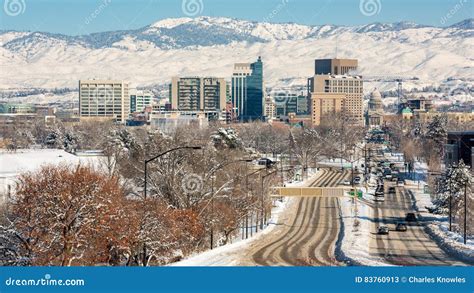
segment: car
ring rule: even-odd
[[[341,183],[342,185],[346,185],[347,186],[351,185],[351,182],[348,180],[343,180]]]
[[[385,201],[385,197],[383,196],[375,196],[373,201],[376,202],[383,202]]]
[[[407,213],[405,219],[408,222],[415,222],[417,221],[417,217],[416,217],[415,213]]]
[[[396,231],[404,232],[407,231],[407,226],[405,222],[398,222],[396,225]]]
[[[391,194],[392,194],[396,193],[396,188],[394,186],[390,186],[388,190],[388,193]]]
[[[379,226],[377,230],[377,234],[382,235],[387,235],[389,234],[389,230],[387,226]]]
[[[379,196],[383,197],[384,195],[384,189],[382,185],[379,185],[376,190],[375,192],[375,196]]]
[[[268,158],[262,158],[258,160],[258,165],[267,166],[265,167],[269,168],[276,164],[276,162]]]
[[[405,184],[405,180],[400,178],[398,178],[397,183],[397,185],[402,186],[406,185]]]
[[[353,183],[356,184],[360,184],[361,180],[360,177],[356,177],[353,179]]]

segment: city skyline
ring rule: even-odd
[[[328,24],[344,26],[353,26],[379,22],[384,23],[392,23],[406,21],[428,26],[443,27],[448,26],[472,17],[473,1],[469,0],[429,1],[425,0],[411,1],[391,1],[369,0],[354,1],[342,0],[324,0],[317,3],[307,0],[233,1],[211,0],[185,0],[181,1],[155,0],[130,1],[124,0],[103,0],[92,3],[85,3],[72,0],[60,1],[56,0],[24,1],[18,1],[6,0],[2,9],[0,25],[0,30],[40,31],[70,35],[81,35],[99,32],[138,29],[163,19],[189,17],[193,18],[202,16],[217,17],[226,17],[259,22],[282,23],[294,23],[314,26]],[[19,6],[6,5],[10,3],[20,3]],[[245,9],[249,7],[256,9]]]

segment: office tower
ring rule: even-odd
[[[264,110],[265,116],[267,119],[273,119],[276,115],[276,106],[274,102],[272,97],[269,96],[265,98],[264,106]]]
[[[327,93],[341,94],[345,96],[342,107],[343,113],[350,124],[364,126],[363,107],[363,81],[361,76],[335,75],[315,75],[313,78],[314,84],[313,91],[310,96],[312,97]],[[311,110],[315,110],[313,106]]]
[[[234,66],[234,70],[232,78],[232,87],[231,91],[232,103],[234,107],[236,115],[240,121],[263,120],[264,118],[264,100],[263,77],[263,63],[260,56],[257,61],[253,63],[236,63]]]
[[[188,111],[212,111],[225,112],[226,106],[226,82],[223,78],[205,77],[187,77],[181,78],[173,76],[170,91],[171,95],[171,104],[173,110]]]
[[[332,114],[341,112],[343,108],[344,101],[346,97],[345,94],[333,93],[326,93],[321,92],[317,93],[313,93],[311,99],[311,121],[313,125],[320,125],[324,119],[329,119]]]
[[[152,104],[152,100],[153,94],[149,91],[138,91],[134,89],[130,91],[130,111],[131,113],[144,111],[144,110],[146,106],[150,106]]]
[[[351,71],[357,70],[358,64],[358,60],[354,59],[315,59],[315,75],[325,74],[325,75],[329,74],[334,75],[343,75],[347,74]]]
[[[308,97],[302,94],[297,96],[297,110],[296,114],[300,115],[304,115],[309,113]]]
[[[125,123],[130,113],[130,107],[129,84],[126,82],[118,80],[79,80],[79,102],[80,116],[81,120],[88,119],[114,119],[119,122]]]

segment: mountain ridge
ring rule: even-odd
[[[164,84],[174,75],[209,75],[227,77],[231,76],[234,63],[255,61],[258,55],[264,57],[266,85],[305,85],[307,77],[314,73],[313,60],[317,58],[327,58],[338,57],[359,59],[359,75],[395,75],[415,76],[426,84],[438,84],[448,79],[459,79],[472,80],[473,61],[469,53],[473,51],[473,19],[467,19],[452,26],[442,28],[419,25],[412,22],[378,23],[356,26],[339,26],[333,25],[307,26],[293,23],[279,24],[222,18],[200,17],[162,20],[135,30],[116,31],[76,36],[37,32],[0,31],[0,65],[8,70],[0,70],[0,89],[38,87],[77,87],[77,80],[94,77],[110,77],[127,80],[141,85]]]

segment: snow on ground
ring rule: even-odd
[[[78,156],[68,153],[63,150],[53,149],[21,149],[14,152],[10,152],[0,149],[0,196],[7,193],[9,188],[14,188],[17,176],[22,173],[38,170],[41,166],[50,164],[55,165],[64,163],[69,164],[82,164],[91,165],[95,167],[100,167],[100,161],[98,156]],[[0,202],[2,202],[2,198],[0,198]]]
[[[7,98],[0,98],[0,101],[3,101],[11,103],[25,103],[40,104],[44,104],[59,103],[57,104],[66,103],[78,103],[79,92],[69,92],[62,94],[55,94],[51,93],[31,95],[25,96],[27,97],[22,96]]]
[[[343,254],[343,259],[353,265],[380,266],[387,266],[388,264],[381,258],[370,255],[369,248],[373,231],[371,220],[373,216],[372,208],[365,203],[365,201],[369,196],[363,192],[363,200],[354,200],[348,196],[340,199],[341,207],[341,214],[343,221],[343,239],[340,247]]]
[[[243,250],[255,241],[259,241],[263,236],[272,232],[278,222],[279,216],[294,198],[284,197],[282,201],[277,200],[275,203],[271,213],[271,217],[267,226],[262,230],[254,235],[254,236],[244,240],[239,240],[242,238],[237,236],[234,243],[218,247],[212,250],[205,251],[205,252],[193,255],[181,261],[169,265],[172,266],[235,266],[239,264],[239,258]],[[309,173],[308,180],[298,182],[286,183],[286,187],[291,187],[304,186],[311,182],[318,172],[314,169],[309,169],[308,172]]]

